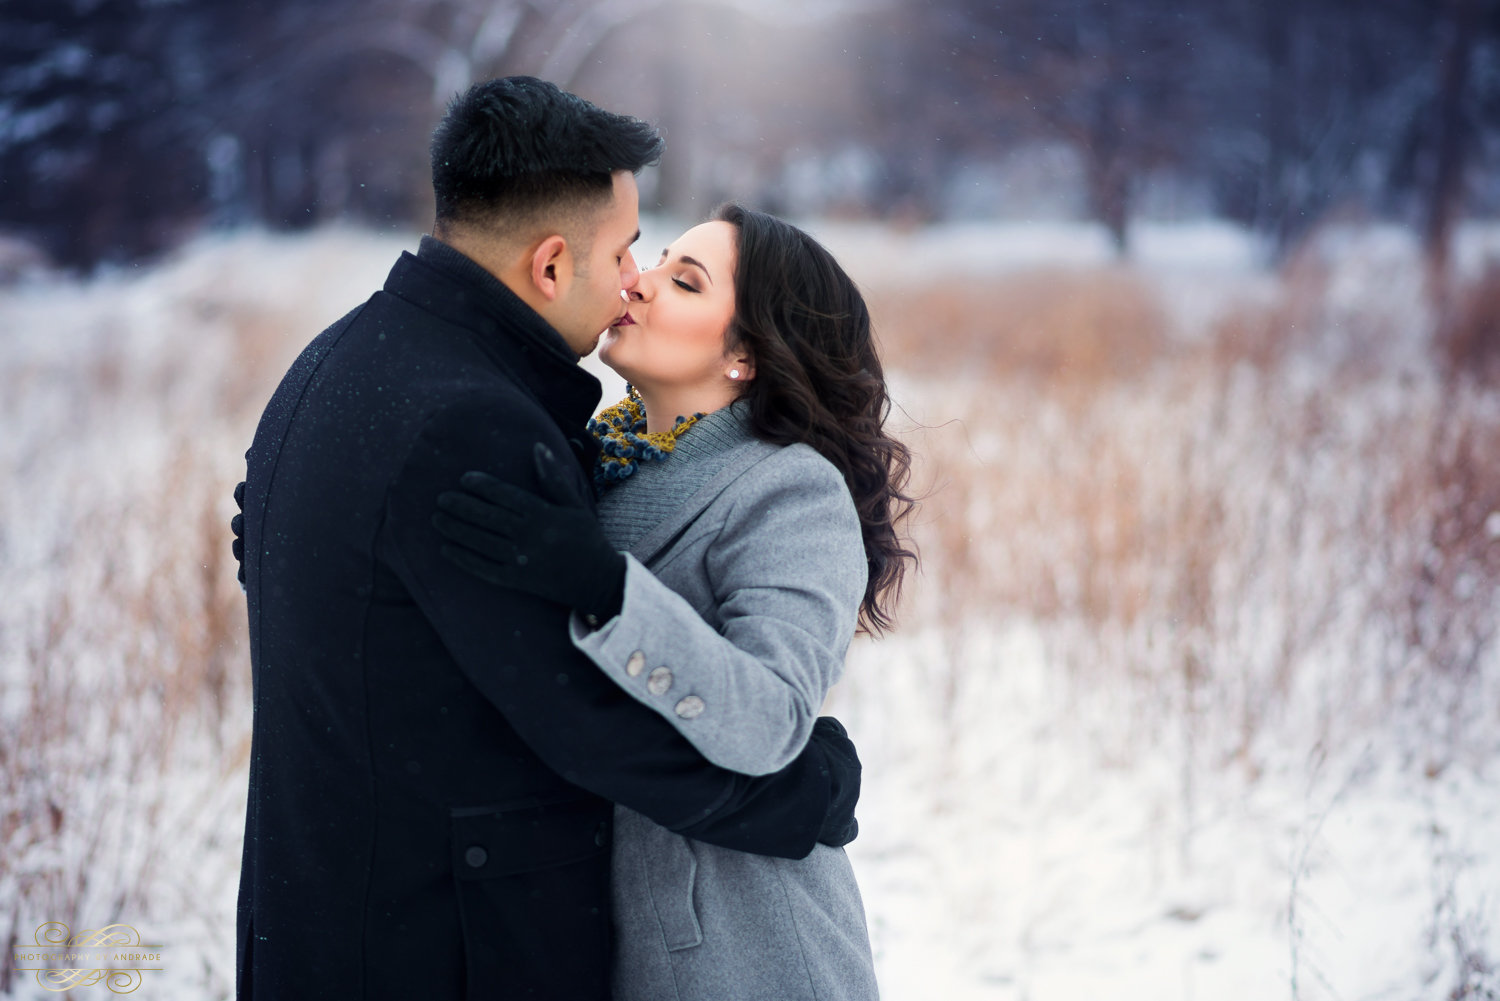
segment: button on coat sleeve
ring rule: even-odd
[[[784,767],[804,748],[826,693],[839,678],[866,584],[866,565],[858,516],[844,481],[833,466],[806,446],[792,446],[758,465],[753,475],[739,477],[699,520],[715,529],[708,539],[693,528],[667,559],[701,560],[701,566],[673,567],[668,579],[701,570],[722,629],[715,629],[690,602],[629,556],[622,613],[595,632],[573,618],[573,642],[626,692],[661,715],[714,764],[750,775],[765,775]]]

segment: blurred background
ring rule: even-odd
[[[651,204],[686,218],[731,195],[790,214],[887,219],[910,225],[945,219],[1094,219],[1125,249],[1132,219],[1224,218],[1254,228],[1283,253],[1330,211],[1403,220],[1439,254],[1457,214],[1492,212],[1500,200],[1495,174],[1500,103],[1496,9],[1484,0],[1376,0],[1372,2],[1013,0],[754,0],[561,2],[494,0],[71,0],[4,3],[0,222],[69,268],[158,254],[205,226],[252,224],[294,231],[338,220],[395,229],[426,226],[430,205],[425,140],[449,97],[475,80],[516,73],[540,75],[604,105],[660,123],[673,151],[646,181]]]
[[[1500,603],[1500,4],[1492,0],[597,0],[0,0],[0,941],[0,997],[46,995],[15,955],[44,920],[80,929],[124,921],[167,948],[140,997],[229,998],[249,735],[249,665],[227,526],[254,424],[286,366],[314,334],[371,293],[431,221],[426,139],[452,94],[488,76],[529,72],[662,127],[669,149],[642,183],[644,259],[728,197],[790,217],[820,236],[861,283],[874,311],[896,403],[891,420],[917,453],[914,535],[924,558],[892,635],[858,640],[826,710],[846,721],[866,760],[860,839],[852,845],[885,997],[903,999],[1494,999],[1500,996]]]

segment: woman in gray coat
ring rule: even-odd
[[[599,527],[612,550],[625,555],[609,617],[573,615],[573,642],[628,694],[661,714],[715,764],[753,776],[778,771],[802,751],[857,628],[881,630],[909,558],[894,526],[906,505],[907,452],[883,428],[889,402],[864,303],[854,284],[819,243],[779,219],[732,205],[676,240],[630,292],[628,309],[601,341],[600,358],[628,380],[632,394],[589,424],[602,449],[596,472]],[[803,860],[767,858],[688,840],[623,807],[617,807],[613,851],[616,951],[614,994],[619,1001],[769,1001],[783,999],[870,1001],[878,996],[861,900],[845,851],[820,844]],[[487,553],[520,553],[522,535],[550,522],[535,505],[525,511],[466,477],[468,487],[498,505],[446,504],[444,508],[511,542]]]

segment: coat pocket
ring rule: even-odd
[[[525,997],[608,1001],[610,960],[610,841],[613,803],[590,797],[559,802],[537,802],[451,810],[450,854],[462,919],[468,997]]]
[[[694,893],[697,870],[697,860],[687,839],[664,829],[658,828],[659,836],[653,840],[645,862],[654,907],[662,928],[667,951],[677,951],[698,946],[704,941],[694,902]]]

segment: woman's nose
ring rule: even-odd
[[[650,270],[640,271],[637,281],[627,291],[627,296],[630,301],[635,302],[648,301],[654,293],[654,280]]]

